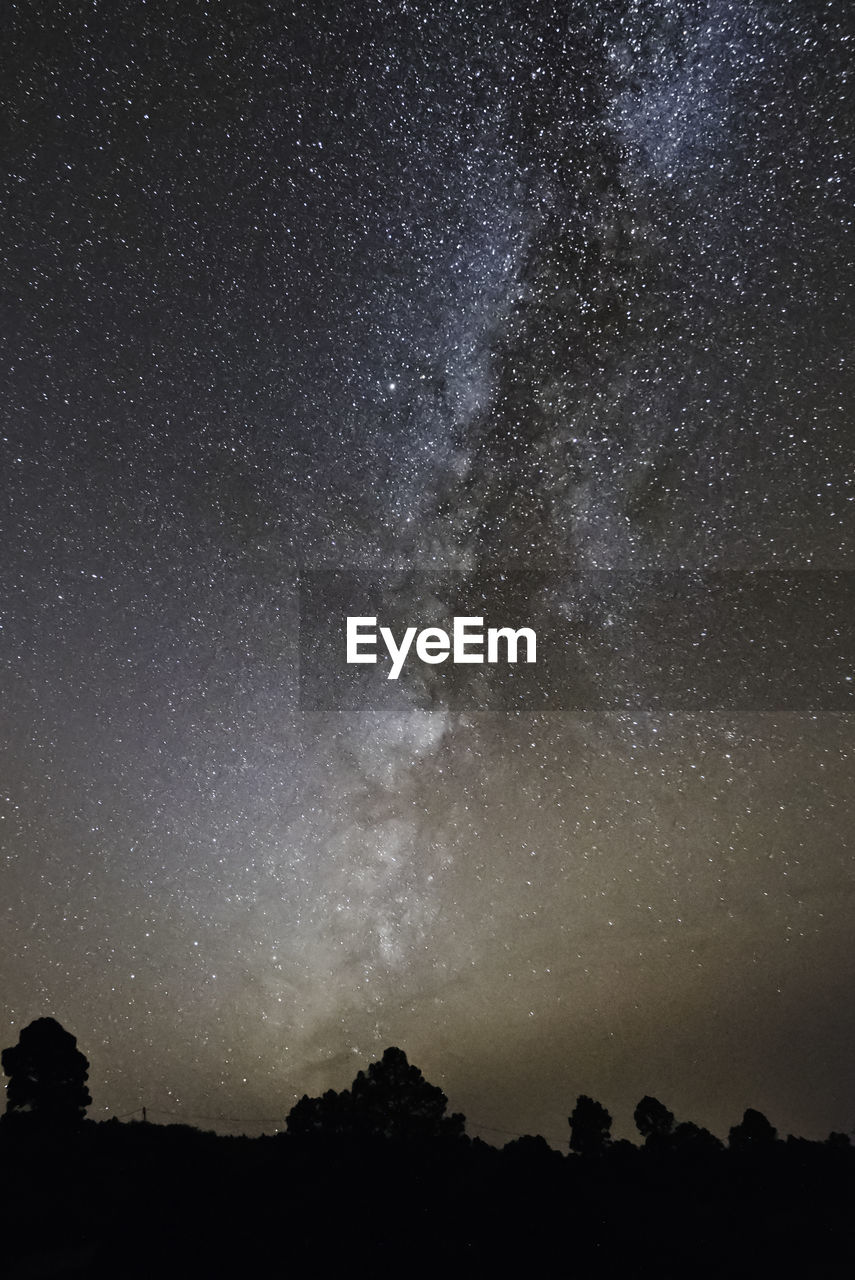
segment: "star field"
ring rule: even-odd
[[[489,695],[464,711],[435,683],[431,704],[382,688],[359,712],[313,711],[298,696],[299,574],[322,568],[360,568],[418,611],[423,571],[551,573],[555,592],[523,601],[541,619],[572,612],[574,571],[855,569],[851,171],[853,22],[842,2],[513,3],[225,4],[12,4],[4,58],[4,405],[0,444],[0,963],[4,1046],[35,1016],[56,1015],[91,1060],[92,1117],[149,1109],[252,1133],[278,1127],[298,1095],[341,1087],[389,1044],[400,1044],[484,1137],[535,1130],[561,1142],[575,1095],[601,1097],[625,1132],[644,1093],[722,1134],[752,1105],[779,1127],[814,1137],[855,1124],[851,1077],[852,721],[844,711],[497,711]]]

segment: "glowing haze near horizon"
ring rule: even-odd
[[[3,79],[7,120],[3,258],[8,376],[0,450],[3,532],[0,671],[0,1034],[9,1045],[34,1016],[58,1016],[90,1059],[95,1118],[148,1108],[227,1130],[270,1131],[302,1093],[343,1087],[388,1045],[399,1044],[488,1140],[535,1130],[560,1143],[577,1093],[598,1097],[628,1134],[633,1104],[646,1092],[721,1134],[752,1105],[781,1129],[814,1137],[853,1126],[852,722],[843,714],[655,714],[459,713],[438,693],[430,711],[379,696],[361,716],[301,712],[295,688],[296,578],[300,566],[523,566],[853,568],[851,20],[843,3],[461,4],[415,0],[357,7],[277,4],[12,5]]]

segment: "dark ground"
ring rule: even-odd
[[[189,1127],[90,1122],[64,1135],[1,1130],[0,1141],[4,1233],[0,1272],[8,1280],[42,1277],[187,1277],[368,1275],[393,1269],[405,1274],[731,1277],[735,1275],[826,1277],[852,1275],[855,1258],[855,1151],[842,1139],[818,1144],[790,1138],[756,1150],[656,1151],[619,1141],[600,1157],[563,1156],[538,1139],[524,1139],[501,1151],[468,1139],[407,1145],[381,1140],[358,1143],[286,1136],[231,1139]]]

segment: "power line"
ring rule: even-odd
[[[258,1117],[249,1116],[237,1117],[220,1116],[197,1113],[182,1113],[154,1108],[154,1114],[177,1116],[185,1115],[194,1119],[202,1119],[214,1122],[229,1123],[281,1123],[285,1120],[284,1113],[276,1116]]]
[[[559,1143],[565,1143],[569,1141],[569,1136],[564,1133],[560,1138],[554,1135],[534,1134],[529,1131],[524,1132],[510,1131],[494,1126],[483,1124],[475,1119],[467,1117],[467,1123],[476,1128],[485,1130],[489,1132],[501,1134],[508,1137],[521,1138],[521,1137],[540,1136],[545,1137],[547,1141]]]
[[[140,1107],[131,1112],[115,1117],[120,1120],[147,1113],[160,1116],[168,1116],[182,1121],[203,1120],[213,1123],[230,1124],[273,1124],[282,1125],[285,1119],[283,1114],[272,1116],[228,1116],[205,1113],[186,1113],[162,1108]],[[473,1128],[513,1138],[537,1136],[545,1137],[547,1141],[562,1144],[568,1142],[568,1135],[564,1134],[559,1137],[555,1135],[533,1134],[529,1131],[512,1131],[484,1123],[467,1116],[467,1124]]]

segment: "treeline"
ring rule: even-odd
[[[580,1095],[570,1116],[568,1151],[555,1151],[541,1136],[518,1137],[500,1149],[466,1135],[463,1115],[448,1113],[446,1097],[395,1047],[357,1076],[349,1089],[301,1099],[286,1117],[285,1132],[258,1138],[227,1137],[181,1125],[86,1121],[88,1064],[72,1036],[51,1019],[38,1019],[1,1058],[8,1079],[6,1112],[0,1125],[0,1171],[4,1186],[3,1276],[203,1276],[367,1274],[392,1265],[422,1274],[504,1274],[507,1270],[574,1275],[754,1276],[771,1274],[838,1275],[855,1260],[855,1157],[847,1135],[833,1134],[823,1142],[780,1137],[762,1113],[748,1109],[725,1143],[692,1122],[681,1122],[656,1098],[644,1097],[634,1111],[640,1143],[611,1138],[611,1116],[599,1102]]]
[[[358,1072],[351,1088],[338,1092],[330,1090],[319,1097],[304,1095],[286,1116],[286,1131],[291,1137],[342,1140],[383,1139],[399,1141],[454,1140],[465,1138],[465,1117],[459,1113],[446,1115],[448,1100],[440,1088],[430,1084],[399,1048],[389,1047],[379,1061]],[[3,1051],[0,1061],[8,1079],[5,1124],[18,1124],[31,1131],[36,1127],[66,1129],[82,1122],[92,1100],[87,1087],[89,1063],[77,1047],[76,1039],[53,1018],[39,1018],[21,1031],[18,1045]],[[688,1121],[677,1123],[674,1114],[656,1098],[644,1096],[634,1110],[634,1120],[646,1150],[655,1153],[709,1155],[722,1149],[723,1143],[708,1130]],[[579,1095],[569,1120],[569,1151],[580,1156],[601,1158],[612,1149],[624,1150],[633,1145],[624,1140],[614,1144],[611,1135],[612,1118],[604,1106],[586,1095]],[[740,1151],[764,1151],[777,1141],[777,1131],[762,1113],[749,1107],[729,1132],[728,1147]],[[543,1137],[526,1135],[507,1144],[506,1150],[550,1150]],[[837,1150],[850,1147],[848,1134],[832,1132],[826,1142]]]

